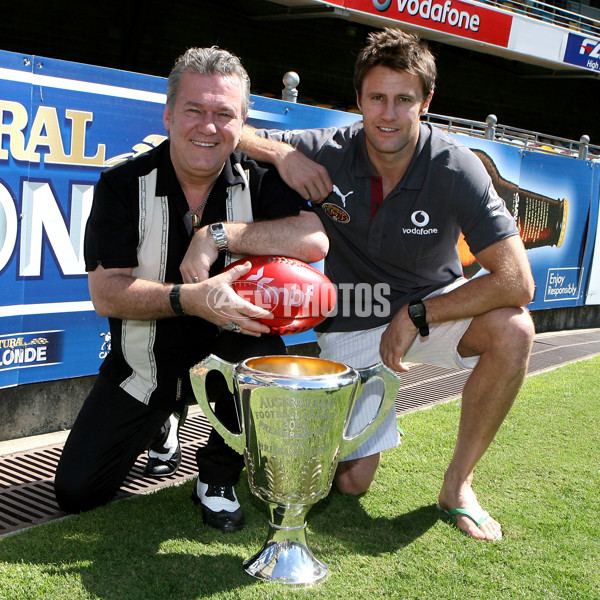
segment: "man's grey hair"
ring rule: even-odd
[[[209,48],[191,48],[178,58],[168,77],[167,88],[167,105],[173,110],[181,78],[184,72],[189,71],[205,75],[226,77],[237,76],[241,82],[242,102],[242,118],[247,117],[250,106],[250,79],[239,58],[227,51],[214,46]]]

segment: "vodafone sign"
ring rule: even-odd
[[[479,41],[507,48],[512,22],[512,16],[507,14],[458,0],[346,0],[335,4],[343,4],[344,8],[387,18],[417,26]]]

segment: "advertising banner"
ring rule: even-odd
[[[352,10],[390,19],[431,30],[437,31],[505,48],[508,44],[513,17],[509,14],[459,0],[345,0],[342,7]]]
[[[44,58],[1,52],[0,57],[0,137],[0,387],[90,374],[95,373],[110,344],[107,321],[96,316],[89,298],[83,258],[83,236],[96,182],[102,169],[156,142],[153,133],[164,133],[162,122],[165,82],[160,79]]]
[[[96,315],[89,297],[83,258],[83,238],[96,183],[102,170],[161,143],[165,135],[162,117],[165,100],[166,80],[162,78],[0,51],[0,292],[0,387],[95,374],[111,347],[107,320]],[[592,184],[593,171],[589,162],[558,156],[545,155],[471,137],[457,136],[462,142],[476,150],[515,217],[528,247],[537,286],[532,309],[583,305],[596,233],[598,183]],[[257,127],[288,129],[345,125],[359,119],[359,115],[253,96],[249,122]],[[466,250],[463,264],[468,275],[477,277],[478,267]],[[288,345],[312,341],[314,333],[285,336]],[[588,236],[588,218],[592,225]]]
[[[596,305],[600,304],[600,230],[597,226],[600,210],[599,206],[600,198],[600,161],[595,161],[594,166],[591,196],[597,200],[592,203],[592,210],[590,214],[590,224],[596,224],[595,233],[592,227],[587,237],[587,242],[586,255],[591,255],[588,282],[587,281],[586,302],[587,305]]]
[[[564,55],[564,62],[594,71],[600,71],[600,39],[569,32]]]
[[[591,194],[592,163],[561,155],[544,153],[456,134],[457,139],[472,149],[481,159],[493,180],[496,189],[513,215],[526,248],[536,284],[535,298],[528,308],[535,310],[585,305],[585,292],[590,264],[592,245],[587,242],[594,239],[597,219],[590,219],[599,199]],[[475,263],[469,265],[463,260],[466,275],[477,273],[479,266]]]

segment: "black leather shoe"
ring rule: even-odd
[[[244,525],[244,515],[243,510],[238,501],[233,486],[222,486],[208,485],[201,482],[198,477],[192,495],[192,499],[195,504],[200,504],[202,509],[203,522],[208,525],[227,533],[241,530]]]
[[[180,465],[182,460],[181,447],[178,440],[179,432],[187,417],[188,408],[186,405],[181,413],[175,413],[171,414],[158,434],[155,440],[150,444],[147,463],[144,470],[144,474],[155,477],[166,477],[175,473]],[[175,441],[177,444],[175,450],[171,453]],[[176,426],[176,432],[174,438],[173,430]]]
[[[163,461],[161,458],[149,456],[144,470],[144,474],[155,477],[166,477],[175,473],[181,463],[182,457],[180,446],[178,446],[171,458]]]

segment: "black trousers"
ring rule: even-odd
[[[54,486],[57,503],[65,512],[80,512],[108,503],[114,496],[130,471],[138,456],[145,451],[156,437],[172,412],[149,407],[133,398],[119,387],[100,375],[81,408],[65,444],[56,470]],[[221,437],[213,430],[205,447],[198,449],[197,458],[200,479],[205,483],[219,485],[236,485],[244,465],[242,457],[226,445]],[[222,331],[210,352],[229,362],[236,363],[248,357],[287,353],[281,337],[268,335],[257,338]],[[216,371],[207,381],[207,395],[210,401],[215,403],[215,412],[224,425],[233,431],[240,431],[233,398],[222,375]]]
[[[244,466],[243,457],[227,445],[219,434],[213,429],[210,434],[207,445],[198,449],[196,455],[200,479],[205,483],[219,485],[235,485]],[[223,332],[216,341],[212,353],[217,356],[232,363],[238,363],[248,357],[286,354],[286,347],[280,336],[264,335],[258,338],[227,332]],[[223,375],[218,370],[207,374],[206,389],[208,399],[215,402],[214,411],[219,420],[232,432],[240,432],[240,427],[233,397],[229,391]]]

